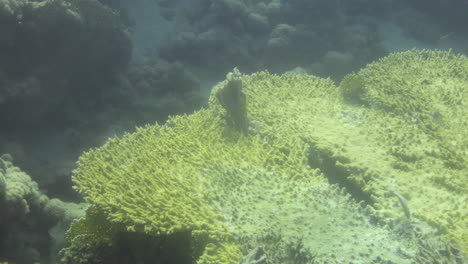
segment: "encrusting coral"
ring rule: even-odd
[[[463,154],[467,144],[465,113],[468,69],[468,58],[447,52],[413,50],[391,55],[346,78],[338,88],[331,80],[313,76],[288,74],[278,76],[263,72],[239,77],[246,102],[235,107],[245,107],[248,117],[232,121],[233,106],[222,102],[222,88],[236,86],[237,78],[229,78],[217,86],[210,99],[210,107],[191,114],[173,117],[164,125],[148,125],[122,137],[109,139],[106,144],[83,154],[72,177],[77,189],[91,205],[86,217],[75,223],[70,230],[68,239],[89,245],[104,244],[112,246],[118,233],[136,233],[159,236],[190,232],[193,259],[198,263],[235,263],[261,243],[271,244],[261,236],[280,237],[285,245],[298,245],[317,260],[338,263],[351,259],[365,264],[377,259],[402,263],[411,263],[418,258],[417,240],[429,236],[449,240],[466,252],[466,188],[463,178],[467,163]],[[284,254],[269,252],[270,260],[296,264]],[[394,228],[408,222],[410,227],[418,225],[419,229],[411,229],[408,236]],[[248,122],[248,134],[233,128],[232,123]],[[354,200],[363,201],[370,210],[365,210]],[[375,221],[389,225],[385,227],[375,225]],[[412,96],[416,91],[421,92],[421,96]],[[403,209],[398,198],[406,203]]]

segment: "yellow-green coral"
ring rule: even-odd
[[[409,206],[419,218],[427,221],[461,245],[468,251],[467,236],[468,218],[466,204],[466,194],[468,190],[466,173],[468,161],[466,157],[468,142],[468,120],[466,119],[468,106],[468,59],[464,56],[442,51],[413,50],[406,52],[393,54],[369,65],[358,73],[346,77],[340,87],[344,94],[352,87],[350,80],[358,78],[360,83],[359,96],[370,109],[373,121],[366,126],[372,140],[378,144],[386,157],[382,157],[378,167],[390,166],[378,173],[385,177],[365,186],[378,198],[376,207],[385,210],[391,205],[384,201],[384,193],[378,191],[379,186],[396,186],[409,200]]]
[[[407,199],[409,208],[418,219],[426,221],[441,232],[444,238],[453,240],[467,252],[468,218],[466,207],[467,179],[466,174],[468,162],[466,156],[467,147],[468,71],[468,59],[464,56],[442,51],[413,50],[393,54],[369,65],[358,73],[347,76],[337,90],[330,81],[314,77],[289,75],[273,76],[266,73],[258,73],[244,78],[244,91],[247,95],[249,119],[259,120],[263,133],[277,137],[275,141],[295,138],[307,144],[311,166],[319,167],[333,181],[340,182],[359,198],[367,199],[382,217],[393,219],[405,216],[397,198],[389,194],[388,187],[396,190]]]
[[[405,219],[405,212],[398,200],[398,196],[404,197],[413,220],[427,222],[439,231],[442,237],[453,240],[466,251],[467,219],[465,203],[466,195],[466,126],[467,95],[468,58],[447,52],[413,51],[393,54],[344,79],[340,87],[336,87],[331,80],[318,77],[288,74],[279,76],[261,72],[242,77],[242,88],[246,96],[247,117],[249,121],[248,133],[240,133],[228,125],[229,114],[218,96],[210,97],[210,108],[190,115],[173,117],[164,126],[152,125],[137,129],[134,133],[111,139],[101,148],[89,151],[81,157],[73,178],[77,189],[108,221],[104,226],[122,225],[127,231],[154,234],[171,234],[176,232],[191,231],[195,247],[193,252],[199,263],[235,263],[241,256],[240,245],[235,235],[255,235],[258,225],[244,225],[233,217],[234,209],[267,183],[254,180],[258,177],[295,180],[299,185],[284,184],[292,193],[301,194],[300,190],[324,185],[326,180],[343,185],[356,199],[364,199],[382,219]],[[72,239],[91,230],[84,221],[70,234]],[[229,192],[243,185],[247,186],[245,197]],[[270,223],[302,225],[286,217]],[[295,197],[283,198],[295,204],[308,203]],[[267,205],[259,213],[274,214]],[[250,217],[251,223],[263,223],[258,219]],[[244,215],[252,209],[242,207]],[[253,177],[250,185],[244,183]],[[94,235],[103,231],[93,230]]]
[[[174,117],[163,126],[156,125],[138,129],[135,133],[126,135],[121,138],[113,138],[100,148],[86,153],[81,157],[73,178],[77,190],[92,204],[104,211],[109,221],[125,225],[129,231],[140,231],[152,234],[168,234],[190,230],[194,233],[206,231],[209,236],[207,248],[198,263],[231,263],[233,259],[240,258],[240,252],[232,243],[232,235],[227,231],[222,217],[207,196],[207,190],[199,183],[197,175],[201,170],[211,166],[220,166],[244,168],[269,168],[281,171],[288,166],[301,171],[301,166],[297,163],[296,150],[287,155],[271,147],[259,136],[245,137],[233,134],[229,137],[225,137],[225,125],[217,114],[208,110],[202,110],[189,116]]]
[[[467,190],[466,179],[467,116],[468,58],[443,51],[412,50],[407,52],[393,54],[369,65],[358,73],[347,76],[338,90],[325,80],[313,77],[288,75],[276,76],[260,73],[244,78],[245,90],[247,97],[249,117],[254,120],[260,120],[265,132],[280,138],[296,138],[308,144],[311,165],[317,166],[333,180],[346,186],[360,198],[367,197],[374,205],[380,215],[386,218],[405,217],[396,197],[390,197],[387,187],[395,189],[408,199],[409,207],[414,215],[430,223],[448,238],[453,239],[466,250],[468,217],[465,203]]]
[[[343,263],[350,259],[360,263],[367,263],[373,259],[379,258],[396,263],[411,263],[409,256],[415,256],[415,248],[409,240],[397,240],[388,229],[369,223],[369,215],[357,203],[335,186],[324,183],[320,184],[302,181],[293,181],[288,176],[261,169],[246,169],[213,167],[200,172],[200,177],[210,189],[219,210],[225,218],[230,231],[236,234],[240,239],[245,252],[249,252],[256,246],[264,246],[267,250],[269,263],[310,263],[298,261],[291,252],[294,248],[284,249],[279,244],[291,244],[300,239],[302,252],[308,252],[322,262],[333,263]],[[397,251],[404,250],[407,257],[403,258]],[[278,237],[281,241],[275,241],[274,237]]]

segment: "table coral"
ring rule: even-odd
[[[367,264],[376,258],[403,264],[422,258],[416,245],[427,236],[449,240],[466,252],[466,188],[464,181],[467,163],[463,154],[466,150],[466,117],[467,58],[440,51],[411,51],[393,54],[345,78],[338,88],[331,80],[312,76],[288,74],[278,76],[263,72],[241,77],[249,126],[247,134],[229,127],[229,111],[215,94],[210,99],[210,108],[187,115],[173,117],[164,125],[148,125],[122,137],[109,139],[106,144],[83,154],[74,173],[75,187],[92,205],[87,217],[74,225],[69,235],[70,240],[82,239],[88,243],[113,243],[117,232],[135,232],[155,236],[191,232],[192,256],[197,263],[235,263],[258,244],[269,242],[261,236],[270,233],[317,255],[318,260],[336,264],[352,258]],[[269,257],[286,263],[288,255]],[[364,211],[355,200],[362,202],[371,211]],[[375,222],[389,225],[380,228]],[[340,192],[335,184],[343,188]]]

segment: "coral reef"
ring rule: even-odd
[[[83,150],[103,143],[107,137],[122,133],[145,123],[166,121],[168,115],[190,112],[202,105],[201,97],[198,93],[199,81],[190,71],[177,62],[167,62],[160,59],[130,60],[132,53],[131,32],[119,13],[93,0],[70,0],[24,1],[2,0],[0,7],[0,74],[0,153],[11,153],[15,158],[15,163],[33,177],[51,196],[69,201],[79,201],[77,195],[71,188],[70,174],[75,161]]]
[[[452,31],[457,31],[461,33],[466,34],[468,30],[463,26],[468,23],[468,19],[465,14],[467,2],[463,1],[451,0],[443,1],[433,0],[431,1],[415,0],[407,3],[415,9],[431,16],[433,21],[435,21],[444,26]]]
[[[66,203],[56,199],[50,199],[39,190],[37,183],[33,181],[30,177],[12,164],[12,159],[10,155],[5,154],[0,157],[0,210],[2,213],[0,215],[0,260],[7,260],[13,263],[37,263],[41,262],[52,263],[58,263],[55,257],[60,249],[65,246],[66,242],[64,238],[65,231],[69,228],[71,221],[80,217],[83,215],[87,206],[83,204]]]
[[[131,43],[126,26],[121,23],[118,15],[111,10],[93,0],[75,0],[71,1],[55,0],[37,2],[4,0],[0,11],[2,32],[0,44],[0,69],[3,84],[0,93],[0,108],[2,113],[14,113],[14,115],[1,114],[0,119],[6,125],[18,128],[45,120],[58,112],[65,114],[73,108],[83,109],[83,102],[88,101],[97,102],[96,90],[103,91],[116,72],[124,71],[130,59]],[[35,112],[26,111],[34,106]],[[70,105],[64,112],[63,105]]]
[[[438,259],[446,256],[426,253],[429,246],[439,253],[450,247],[448,259],[462,260],[466,247],[466,212],[463,201],[466,197],[466,186],[463,180],[466,163],[462,154],[466,137],[466,96],[468,61],[466,57],[440,51],[413,50],[407,52],[392,54],[345,78],[338,89],[331,80],[308,75],[287,74],[279,76],[263,72],[242,76],[235,72],[217,87],[232,87],[240,80],[245,99],[249,126],[247,135],[229,125],[229,106],[224,102],[219,89],[214,89],[209,108],[187,115],[173,117],[164,125],[148,125],[131,134],[109,139],[105,145],[82,155],[73,176],[77,191],[92,205],[84,218],[72,225],[68,237],[73,245],[84,244],[91,248],[103,246],[116,247],[119,235],[170,236],[190,232],[191,258],[198,263],[236,263],[260,246],[272,262],[297,263],[298,259],[336,263],[352,260],[363,263],[380,262],[411,263],[418,259]],[[423,242],[429,238],[442,241],[429,244]],[[450,240],[453,246],[445,246]]]
[[[400,245],[409,259],[419,262],[461,263],[467,250],[466,215],[466,132],[466,58],[449,52],[412,51],[394,54],[363,67],[375,58],[413,47],[435,48],[466,53],[466,1],[340,0],[178,0],[136,1],[108,0],[0,0],[0,153],[10,153],[15,162],[7,154],[0,159],[0,207],[6,211],[0,217],[0,262],[27,264],[38,261],[52,263],[60,261],[55,253],[67,244],[64,233],[75,214],[69,208],[84,209],[70,201],[82,201],[80,195],[72,190],[71,169],[82,151],[102,144],[117,134],[117,145],[127,142],[143,142],[123,133],[145,124],[164,123],[170,115],[192,113],[207,101],[208,89],[235,65],[247,75],[234,71],[212,91],[208,108],[192,115],[172,118],[168,123],[140,128],[136,133],[151,142],[157,133],[162,146],[178,149],[175,153],[152,145],[162,161],[168,155],[171,160],[158,171],[159,176],[173,173],[172,164],[183,167],[175,173],[175,178],[189,178],[194,187],[180,193],[204,195],[198,202],[209,207],[199,209],[217,220],[204,225],[209,219],[201,217],[175,200],[170,205],[158,207],[157,211],[173,206],[178,207],[163,219],[154,219],[142,212],[145,202],[135,198],[123,199],[125,211],[120,210],[120,200],[106,202],[82,192],[93,204],[87,215],[70,230],[69,238],[73,241],[61,256],[64,263],[143,263],[156,259],[166,263],[214,262],[244,257],[243,262],[262,263],[338,262],[340,257],[369,262],[385,259],[404,263],[394,249]],[[387,255],[378,250],[369,254],[370,244],[358,243],[358,251],[335,254],[333,240],[317,246],[309,236],[284,227],[296,226],[295,208],[323,207],[324,200],[337,201],[337,210],[365,220],[353,222],[355,231],[343,232],[340,243],[347,244],[366,239],[352,233],[360,229],[388,242]],[[282,196],[275,198],[257,177],[269,179],[296,196],[287,198],[291,206],[281,206]],[[205,128],[213,138],[197,139],[188,151],[197,153],[179,158],[193,134],[205,133]],[[146,162],[150,172],[153,161],[133,154],[127,173],[140,170],[139,163]],[[322,210],[317,214],[340,227],[345,225]],[[259,226],[270,224],[271,232],[267,235],[252,232]],[[352,202],[343,201],[349,196],[371,209],[369,213]],[[148,152],[129,143],[122,151]],[[317,199],[301,199],[303,189],[315,195]],[[164,204],[164,194],[159,194],[149,203]],[[256,208],[244,207],[235,212],[230,208],[248,204],[254,200]],[[233,182],[244,188],[227,190],[222,187]],[[102,159],[105,170],[119,166]],[[174,193],[178,187],[170,185],[162,193]],[[277,216],[276,210],[288,211],[291,217]],[[214,139],[219,143],[216,150],[207,148]],[[270,223],[257,218],[262,214],[271,216]],[[250,151],[264,159],[262,163],[250,155]],[[113,180],[100,191],[119,184]],[[196,127],[186,134],[179,132],[191,126]],[[256,205],[279,204],[275,209]],[[322,237],[334,237],[333,232],[323,232]],[[264,192],[261,202],[254,193]],[[155,186],[166,184],[158,177]],[[323,187],[327,196],[317,190],[317,186]],[[73,177],[79,184],[80,172]],[[335,184],[346,189],[344,194]]]
[[[199,93],[200,81],[192,72],[179,63],[175,62],[171,63],[161,59],[149,59],[147,60],[132,62],[128,71],[122,78],[120,83],[124,90],[129,92],[133,100],[123,99],[128,104],[127,109],[130,113],[127,118],[129,121],[134,120],[133,127],[137,120],[139,124],[144,124],[156,121],[161,122],[166,120],[169,115],[181,114],[193,111],[202,105],[202,97]]]
[[[226,82],[220,84],[213,88],[212,95],[221,105],[224,109],[226,113],[225,118],[230,127],[243,134],[246,135],[248,132],[249,123],[247,115],[246,102],[246,97],[242,90],[242,79],[241,74],[237,68],[234,68],[233,72],[228,74],[226,77]]]
[[[358,73],[347,76],[340,85],[345,101],[363,106],[369,109],[361,122],[364,130],[370,120],[374,122],[373,133],[367,132],[367,141],[374,140],[382,149],[378,152],[369,153],[368,159],[375,165],[370,169],[363,168],[359,161],[348,161],[346,165],[341,162],[340,168],[352,172],[346,177],[371,194],[376,206],[382,215],[395,215],[391,200],[387,199],[387,187],[396,190],[408,200],[408,205],[415,217],[423,220],[439,230],[447,239],[455,241],[465,252],[468,247],[466,243],[466,210],[464,203],[467,187],[465,179],[467,162],[464,152],[466,147],[466,128],[468,124],[465,117],[468,104],[467,98],[468,64],[467,57],[441,51],[413,50],[406,52],[393,54],[369,65]],[[365,159],[367,151],[359,150],[361,157]],[[372,112],[380,114],[376,117]],[[442,201],[451,201],[449,204]]]
[[[84,126],[83,123],[92,122],[96,114],[103,106],[105,95],[115,94],[112,86],[117,75],[125,72],[130,59],[132,46],[128,29],[121,21],[118,14],[94,0],[63,0],[31,1],[1,0],[0,5],[0,87],[0,152],[11,153],[15,158],[15,162],[35,178],[41,186],[47,186],[51,192],[59,192],[64,189],[71,190],[71,188],[58,187],[69,174],[80,149],[74,154],[70,154],[68,131]],[[54,138],[54,142],[46,143],[48,151],[43,151],[43,144],[50,137]],[[63,191],[59,196],[66,196]]]
[[[217,77],[224,73],[235,65],[245,72],[262,70],[266,68],[273,72],[283,72],[297,66],[306,67],[318,61],[330,50],[335,50],[339,52],[351,52],[356,59],[352,69],[356,69],[375,58],[385,55],[386,51],[380,46],[380,40],[372,28],[376,25],[370,20],[359,19],[360,14],[355,14],[354,20],[348,19],[347,11],[352,4],[342,4],[338,1],[281,1],[217,0],[198,0],[179,4],[172,21],[175,25],[168,39],[159,44],[158,51],[161,57],[170,61],[180,61],[185,65],[198,68],[199,72],[210,71],[211,75]],[[354,25],[369,28],[359,33],[368,40],[368,45],[352,41],[354,34],[348,34],[349,30]],[[324,70],[326,75],[332,72],[329,68]]]

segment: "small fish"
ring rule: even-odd
[[[432,121],[438,125],[441,126],[445,125],[444,124],[444,120],[443,116],[439,111],[435,111],[434,113],[433,111],[432,117]]]
[[[439,40],[446,40],[450,38],[456,33],[453,32],[451,32],[447,34],[440,37]]]
[[[402,206],[405,216],[409,219],[411,219],[411,214],[408,206],[407,201],[400,193],[395,190],[391,189],[392,188],[385,187],[385,189],[389,191],[391,193],[398,198],[399,201],[401,206]]]

